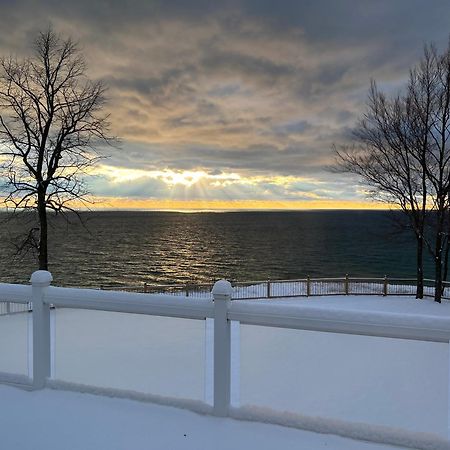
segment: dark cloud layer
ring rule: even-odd
[[[55,29],[80,41],[88,60],[92,77],[105,79],[110,88],[110,108],[113,132],[122,138],[122,148],[112,150],[108,164],[115,167],[144,170],[198,170],[236,173],[243,177],[314,177],[318,180],[328,180],[332,189],[314,187],[318,195],[325,195],[341,182],[337,175],[326,174],[325,169],[333,161],[332,144],[346,141],[349,129],[362,112],[370,79],[375,78],[383,88],[398,89],[407,77],[408,69],[420,56],[424,42],[435,41],[439,47],[446,44],[450,31],[450,3],[445,0],[360,0],[271,1],[267,0],[193,1],[176,0],[80,1],[46,0],[37,2],[2,0],[0,4],[0,53],[24,55],[29,51],[32,37],[51,23]],[[291,198],[296,185],[290,181],[289,192],[262,181],[257,194],[254,184],[238,184],[240,195],[259,196]],[[158,179],[151,183],[144,177],[122,192],[134,196],[144,192],[151,197],[168,195]],[[358,196],[353,179],[337,191],[343,196]],[[208,190],[219,198],[231,194],[211,185]],[[112,195],[117,184],[105,182],[103,192]],[[299,192],[310,193],[304,184],[298,186]]]

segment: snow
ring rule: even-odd
[[[196,414],[190,411],[128,400],[44,389],[40,391],[28,392],[0,385],[0,421],[2,425],[1,448],[27,450],[118,450],[130,449],[137,450],[149,449],[168,450],[245,449],[272,450],[276,448],[288,450],[329,448],[335,450],[393,450],[397,447],[358,441],[331,435],[319,434],[267,424],[253,423]]]
[[[444,442],[447,435],[449,360],[448,344],[357,336],[241,325],[233,324],[233,373],[232,388],[233,416],[240,419],[276,423],[298,428],[344,434],[360,439],[381,441],[420,448],[449,448]],[[53,387],[112,395],[111,387],[117,395],[157,403],[170,404],[204,413],[211,410],[202,401],[211,402],[211,329],[202,321],[94,311],[58,309],[56,313],[55,348],[55,378]],[[235,301],[232,308],[258,308],[262,311],[278,309],[285,315],[294,308],[306,315],[319,313],[326,317],[332,313],[365,321],[407,321],[418,326],[435,325],[448,329],[450,325],[450,302],[438,304],[430,300],[421,301],[406,297],[336,296],[307,298]],[[26,376],[28,372],[27,341],[29,313],[0,316],[0,372],[17,373]],[[256,443],[247,442],[238,448],[274,448],[275,444],[266,447],[264,438]],[[304,448],[321,448],[323,441],[317,441],[317,446]],[[34,397],[40,393],[22,393]]]
[[[357,336],[284,329],[266,328],[242,325],[241,330],[241,371],[240,376],[241,404],[248,404],[322,417],[342,419],[379,425],[399,427],[407,430],[432,432],[442,436],[447,434],[449,357],[448,344]],[[358,318],[362,321],[381,320],[402,320],[403,315],[417,323],[445,322],[442,326],[447,326],[450,314],[450,304],[444,303],[440,305],[430,300],[419,301],[414,299],[401,297],[344,297],[340,296],[313,299],[277,300],[272,303],[268,300],[235,302],[238,308],[256,307],[262,310],[273,304],[288,316],[290,308],[301,310],[306,315],[319,312],[326,318],[332,311],[336,311],[344,318]]]
[[[28,361],[27,356],[28,334],[28,323],[29,313],[18,313],[20,314],[2,315],[0,317],[0,372],[8,372],[28,375]]]
[[[450,321],[450,301],[444,301],[440,304],[429,298],[418,300],[412,297],[406,296],[367,296],[363,295],[357,296],[348,295],[350,296],[337,295],[333,296],[299,298],[273,299],[276,305],[293,306],[298,307],[313,306],[324,310],[353,311],[365,312],[369,314],[379,313],[390,314],[400,313],[401,314],[412,314],[436,318],[443,317]],[[270,304],[272,300],[263,299],[256,302],[261,305]],[[255,301],[247,300],[240,300],[239,304],[255,303]]]
[[[305,299],[281,299],[241,300],[232,302],[232,311],[236,312],[265,313],[276,315],[289,316],[291,312],[301,311],[302,317],[320,319],[351,321],[370,324],[375,323],[387,325],[406,326],[421,328],[436,328],[444,330],[450,330],[450,302],[446,301],[440,304],[430,299],[417,300],[409,297],[355,296],[331,296]]]
[[[345,314],[356,312],[363,314],[368,318],[377,314],[381,314],[387,317],[398,314],[405,315],[414,315],[419,317],[437,319],[446,319],[450,324],[450,301],[444,301],[440,304],[429,298],[418,300],[408,296],[350,296],[337,295],[335,296],[313,297],[285,298],[277,298],[254,300],[238,300],[233,303],[236,305],[257,305],[262,308],[266,305],[276,305],[284,308],[289,307],[301,308],[306,311],[307,309],[316,310],[339,312]]]
[[[396,445],[402,448],[410,448],[428,450],[448,450],[450,445],[447,439],[437,437],[431,434],[416,432],[406,432],[403,430],[390,427],[374,426],[374,425],[359,423],[350,423],[346,421],[334,420],[318,417],[313,417],[287,412],[276,412],[269,408],[253,407],[243,407],[236,409],[232,409],[230,416],[234,418],[242,420],[255,421],[262,423],[276,424],[287,427],[322,433],[329,433],[359,440]]]

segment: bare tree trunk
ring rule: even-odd
[[[441,302],[443,282],[442,284],[442,222],[441,218],[438,218],[437,231],[436,235],[435,260],[435,289],[434,300],[439,303]]]
[[[443,283],[447,281],[448,275],[448,263],[450,247],[450,243],[447,236],[447,239],[445,249],[443,263],[443,277],[442,275],[443,282],[441,292],[441,294],[443,297],[446,285],[446,284]]]
[[[445,249],[443,263],[443,282],[446,282],[448,278],[448,272],[450,245],[450,210],[448,205],[450,205],[450,193],[449,193],[447,202],[446,219],[446,230],[447,230],[445,238]],[[442,295],[443,297],[446,285],[447,284],[443,283],[442,290]]]
[[[423,299],[424,293],[424,284],[423,261],[423,245],[424,247],[423,238],[423,232],[417,238],[417,275],[416,298],[419,299]]]
[[[435,272],[435,293],[434,300],[437,302],[441,303],[442,291],[443,284],[442,279],[442,258],[439,256],[436,257]]]
[[[40,232],[39,249],[39,270],[48,270],[48,232],[47,215],[47,211],[45,201],[45,193],[43,190],[39,190],[38,195],[38,215]]]

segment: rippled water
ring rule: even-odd
[[[51,231],[50,267],[57,285],[96,286],[117,283],[132,285],[140,283],[207,282],[220,277],[236,280],[290,278],[310,276],[343,276],[346,272],[353,276],[414,276],[414,244],[409,235],[396,233],[387,213],[362,211],[292,212],[175,213],[161,212],[104,212],[86,213],[88,233],[79,223],[67,227],[61,220],[56,221]],[[11,257],[10,237],[17,225],[2,226],[0,238],[0,280],[7,282],[26,282],[35,267],[30,257],[21,260]]]

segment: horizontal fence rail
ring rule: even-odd
[[[142,293],[116,292],[109,292],[91,289],[62,288],[50,286],[47,290],[43,303],[54,305],[56,307],[75,308],[151,315],[182,318],[197,319],[213,318],[213,304],[209,301],[202,299],[195,299],[191,302],[187,302],[176,296],[156,294],[150,296]]]
[[[347,276],[339,278],[315,278],[307,277],[303,279],[246,281],[238,281],[232,282],[232,300],[272,298],[283,298],[340,295],[415,295],[417,280],[412,278],[392,278],[388,277],[376,278],[352,277]],[[167,284],[163,285],[143,283],[142,285],[128,286],[122,286],[104,285],[99,288],[103,290],[118,290],[130,292],[136,292],[158,294],[167,294],[178,296],[208,299],[212,297],[211,290],[214,283],[197,284],[193,283],[171,285]],[[434,297],[434,280],[424,279],[424,297]],[[444,281],[443,299],[450,300],[450,282]]]
[[[325,332],[381,337],[396,338],[401,339],[449,343],[450,337],[449,320],[436,318],[421,319],[419,324],[402,314],[390,314],[370,312],[370,318],[367,314],[355,311],[346,311],[344,315],[335,310],[328,311],[321,308],[310,307],[306,308],[299,308],[294,306],[270,304],[232,302],[230,308],[228,316],[230,320],[238,321],[242,324]]]

